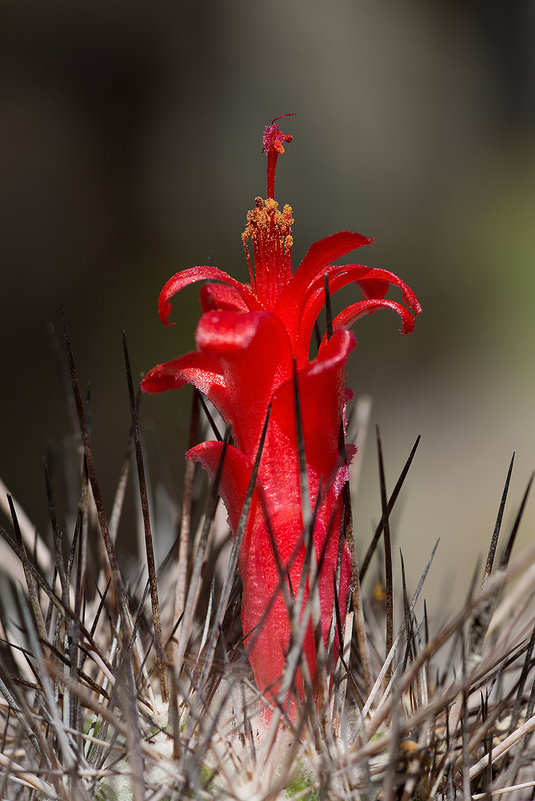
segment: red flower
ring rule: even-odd
[[[291,637],[291,604],[298,596],[306,552],[295,405],[295,382],[299,395],[310,504],[314,511],[312,534],[318,568],[318,589],[323,639],[326,644],[331,625],[336,630],[335,602],[337,595],[339,617],[343,624],[348,598],[352,556],[342,533],[342,488],[348,477],[348,454],[340,454],[340,431],[346,397],[344,364],[356,341],[347,327],[360,317],[382,308],[391,308],[401,316],[403,334],[411,331],[421,307],[412,291],[393,273],[356,264],[340,266],[332,262],[372,240],[357,233],[341,231],[313,244],[294,274],[291,259],[293,218],[290,205],[280,210],[273,196],[276,160],[291,137],[280,132],[276,120],[265,129],[263,142],[268,161],[268,200],[257,198],[242,236],[250,273],[250,285],[243,284],[215,267],[199,266],[176,273],[164,286],[158,304],[162,323],[169,325],[170,299],[184,287],[196,281],[215,281],[202,286],[200,297],[203,312],[196,331],[196,350],[152,369],[141,382],[144,392],[159,392],[192,383],[212,402],[232,431],[233,444],[227,447],[219,490],[227,510],[231,528],[236,532],[267,412],[271,408],[256,484],[238,559],[243,588],[242,619],[245,642],[257,685],[268,698],[277,693]],[[326,280],[331,295],[348,284],[357,284],[364,296],[333,318],[331,336],[325,336],[314,359],[308,357],[313,326],[325,303]],[[185,455],[198,461],[213,479],[222,454],[223,442],[212,441],[199,444]],[[312,626],[307,626],[303,648],[312,681],[316,674],[316,657]],[[405,305],[384,298],[390,284],[400,288]],[[299,696],[305,692],[299,675],[295,684]],[[286,588],[281,588],[281,568],[286,577]],[[304,585],[305,603],[310,588]],[[246,244],[251,239],[252,255]]]

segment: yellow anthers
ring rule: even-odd
[[[292,208],[289,204],[285,204],[283,208],[282,216],[284,221],[287,226],[291,226],[294,221],[292,214],[293,214]]]
[[[286,248],[290,248],[293,244],[293,240],[290,234],[290,228],[294,221],[292,215],[292,208],[287,203],[283,208],[282,212],[279,211],[278,204],[273,198],[269,198],[265,201],[258,196],[255,200],[255,207],[247,213],[246,223],[246,227],[242,235],[242,240],[245,244],[249,237],[255,239],[259,235],[265,238],[269,235],[280,236],[283,241]]]

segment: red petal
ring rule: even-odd
[[[219,487],[219,493],[223,500],[229,517],[229,521],[232,531],[236,532],[245,497],[251,476],[251,468],[244,454],[231,445],[227,446]],[[200,444],[186,452],[186,458],[199,463],[208,473],[212,482],[215,477],[220,463],[224,445],[222,442],[208,441]],[[254,510],[249,513],[254,515]]]
[[[214,386],[223,387],[224,381],[218,360],[200,352],[193,351],[171,361],[158,365],[149,371],[141,382],[141,387],[144,392],[151,393],[158,393],[170,389],[177,389],[188,383],[195,385],[202,392],[209,395]]]
[[[332,470],[339,461],[339,433],[343,410],[345,405],[346,361],[356,344],[354,335],[345,328],[340,328],[320,349],[317,357],[310,365],[309,369],[298,375],[300,393],[303,410],[303,427],[307,462],[327,484],[332,478]]]
[[[270,400],[276,388],[292,374],[292,354],[287,332],[278,317],[266,311],[243,313],[228,311],[214,311],[203,314],[196,331],[196,344],[201,351],[218,361],[224,380],[224,391],[220,392],[218,386],[209,397],[216,406],[226,421],[232,423],[236,443],[253,462]]]
[[[216,310],[204,313],[199,322],[195,335],[196,346],[201,350],[205,350],[225,356],[237,352],[241,352],[248,348],[257,335],[263,324],[274,324],[278,327],[279,320],[267,311],[262,311],[243,313],[226,310]]]
[[[395,274],[390,271],[379,268],[365,268],[361,265],[345,265],[341,268],[334,265],[327,270],[332,276],[329,281],[329,286],[332,292],[336,292],[341,288],[355,281],[359,284],[365,298],[383,298],[390,285],[397,287],[401,290],[403,301],[412,311],[415,316],[422,312],[422,307],[411,288]],[[360,276],[363,269],[368,271],[362,279]]]
[[[372,243],[373,239],[354,232],[346,231],[339,231],[312,244],[295,273],[294,279],[297,284],[306,288],[317,275],[323,274],[325,268],[335,260],[360,247]]]
[[[201,307],[204,312],[215,310],[248,311],[248,307],[238,290],[233,286],[226,284],[214,283],[216,284],[206,284],[201,287],[200,296]]]
[[[383,308],[387,308],[391,309],[399,314],[402,320],[402,327],[399,332],[405,334],[413,332],[414,326],[414,318],[410,311],[397,302],[385,299],[367,299],[351,305],[339,314],[333,321],[333,328],[352,325],[356,320],[365,315],[373,313],[379,309]]]
[[[245,306],[249,309],[260,309],[260,304],[251,289],[217,268],[208,266],[198,266],[178,272],[168,280],[161,291],[158,303],[160,318],[165,325],[173,325],[167,321],[172,310],[170,299],[185,287],[198,281],[210,279],[229,284],[235,288],[243,300]]]

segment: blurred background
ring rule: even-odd
[[[343,0],[142,2],[5,0],[0,10],[0,188],[1,310],[0,475],[39,527],[47,528],[42,456],[69,432],[65,401],[53,353],[49,323],[61,331],[60,307],[65,307],[82,386],[91,381],[93,438],[96,468],[109,509],[130,429],[120,332],[126,330],[135,375],[192,347],[198,310],[196,286],[175,301],[173,330],[160,325],[155,306],[161,286],[177,269],[211,262],[245,280],[246,268],[240,235],[254,196],[265,192],[265,158],[261,154],[261,129],[277,115],[296,112],[283,129],[295,137],[279,164],[276,197],[294,207],[295,264],[314,240],[345,227],[375,237],[375,245],[358,253],[360,261],[395,271],[415,290],[425,308],[411,337],[398,337],[398,320],[385,312],[358,323],[359,346],[350,361],[350,387],[373,398],[373,423],[380,424],[390,490],[418,433],[423,439],[394,520],[395,543],[410,555],[412,588],[437,537],[441,540],[432,586],[448,604],[465,591],[477,555],[486,551],[511,453],[518,452],[506,530],[535,463],[534,391],[535,189],[535,5],[531,2],[448,1]],[[143,425],[161,444],[171,486],[179,496],[191,396],[188,390],[143,399]],[[363,549],[381,512],[373,435],[363,452],[356,524]],[[520,544],[533,542],[535,498],[528,508]]]

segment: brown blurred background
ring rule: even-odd
[[[535,343],[532,305],[535,294],[535,13],[532,1],[498,2],[315,0],[261,3],[248,0],[160,3],[5,0],[0,10],[0,188],[1,308],[0,475],[39,525],[47,519],[40,457],[69,430],[47,324],[60,325],[59,308],[65,306],[82,383],[91,380],[95,456],[106,503],[110,504],[130,425],[121,349],[121,331],[126,329],[135,374],[191,348],[197,313],[197,288],[186,291],[174,307],[175,329],[161,327],[155,306],[161,285],[177,269],[210,261],[244,279],[246,274],[240,235],[254,195],[264,193],[265,162],[260,153],[261,130],[275,115],[296,112],[285,128],[295,136],[279,166],[276,196],[294,207],[295,260],[300,259],[312,241],[344,227],[375,236],[376,244],[357,258],[400,274],[416,291],[425,309],[411,337],[397,336],[398,321],[386,313],[361,321],[356,330],[360,346],[351,359],[351,387],[374,396],[373,420],[381,426],[390,489],[418,432],[424,438],[395,520],[397,542],[414,555],[413,583],[437,535],[443,537],[434,585],[451,596],[464,584],[491,531],[510,454],[518,451],[511,500],[516,504],[535,462],[533,347]],[[177,487],[181,476],[190,394],[186,391],[143,400],[144,424],[155,429]],[[362,541],[367,541],[380,508],[373,441],[365,450],[357,522]],[[523,529],[523,543],[534,539],[533,501]]]

